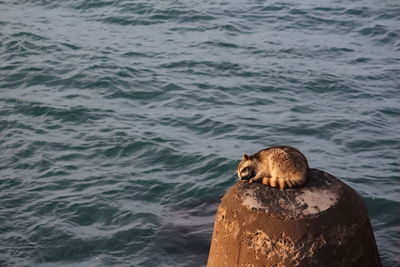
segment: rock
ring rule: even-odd
[[[307,181],[303,186],[282,190],[257,183],[251,184],[245,181],[238,182],[225,194],[217,211],[207,267],[238,266],[364,266],[381,266],[379,255],[366,208],[363,201],[352,188],[331,175],[316,169],[309,169]]]

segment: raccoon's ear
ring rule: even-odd
[[[243,160],[250,160],[250,156],[248,154],[244,153],[243,152],[242,159]]]

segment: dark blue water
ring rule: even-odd
[[[206,264],[216,207],[222,194],[236,181],[235,168],[242,152],[253,153],[267,146],[283,144],[299,147],[308,158],[310,166],[322,169],[338,177],[357,190],[366,202],[384,266],[399,266],[400,262],[400,6],[399,0],[333,1],[120,1],[112,0],[84,1],[17,0],[0,2],[0,266],[201,266]]]

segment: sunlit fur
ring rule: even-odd
[[[300,151],[295,148],[287,146],[281,146],[277,147],[273,147],[262,150],[253,155],[243,154],[242,158],[237,168],[237,174],[241,180],[248,180],[250,183],[258,181],[264,184],[274,187],[278,186],[282,189],[301,185],[305,182],[308,169],[308,164],[306,158]]]

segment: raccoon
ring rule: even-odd
[[[258,152],[253,155],[243,154],[242,158],[237,168],[237,174],[241,180],[247,180],[252,183],[260,180],[263,184],[275,187],[279,186],[281,190],[287,187],[300,186],[305,182],[308,170],[308,163],[306,158],[298,149],[288,146],[278,146],[265,149]]]

